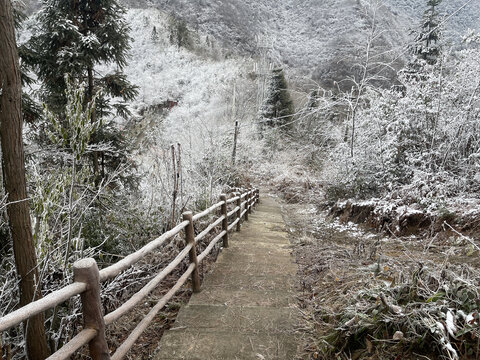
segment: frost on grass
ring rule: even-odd
[[[404,280],[387,286],[382,284],[358,291],[347,307],[335,316],[335,328],[321,340],[325,353],[343,353],[368,351],[368,347],[372,345],[380,351],[387,351],[388,347],[407,348],[421,354],[434,354],[442,359],[457,359],[471,356],[478,353],[478,339],[480,335],[479,298],[478,287],[480,283],[480,272],[467,267],[446,267],[440,270],[421,266]],[[394,340],[394,334],[399,331],[404,335],[400,341]]]

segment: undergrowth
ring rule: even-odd
[[[415,354],[435,355],[435,359],[477,359],[480,354],[480,299],[478,289],[480,282],[480,273],[468,267],[464,267],[453,270],[446,268],[440,271],[432,271],[420,266],[409,278],[396,284],[394,280],[391,286],[379,286],[358,291],[344,310],[337,314],[333,320],[334,328],[326,335],[320,339],[319,347],[326,358],[356,359],[363,355],[372,355],[371,359],[391,358],[392,353],[400,360],[404,354]]]

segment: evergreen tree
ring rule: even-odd
[[[151,38],[153,42],[157,42],[159,40],[159,36],[157,32],[156,26],[153,26],[152,32],[151,34]]]
[[[127,62],[127,53],[130,48],[129,28],[124,18],[125,10],[116,0],[44,0],[43,10],[38,15],[39,25],[27,46],[25,60],[35,71],[42,82],[43,92],[42,100],[47,104],[50,110],[61,115],[67,102],[66,93],[66,86],[64,74],[69,74],[72,81],[87,84],[86,103],[91,101],[96,96],[96,110],[92,119],[92,123],[98,118],[103,118],[114,111],[119,115],[126,116],[128,112],[124,102],[112,103],[111,98],[120,98],[124,101],[133,99],[137,94],[136,87],[129,83],[122,71]],[[112,144],[116,149],[110,154],[93,153],[93,167],[97,180],[100,173],[99,154],[103,158],[102,169],[110,163],[117,163],[123,144],[113,142]],[[92,138],[93,143],[105,141],[104,136],[111,139],[117,137],[114,127],[104,123]],[[115,72],[103,76],[94,70],[99,64],[114,64],[118,67]]]
[[[192,40],[187,25],[185,21],[176,17],[175,15],[171,15],[169,21],[170,43],[179,47],[190,48],[192,47]]]
[[[293,100],[292,102],[288,89],[288,85],[284,75],[283,69],[278,68],[273,70],[270,76],[267,90],[267,94],[260,111],[261,118],[268,126],[279,126],[286,127],[291,122],[294,112]]]
[[[441,36],[440,22],[440,15],[438,11],[438,8],[442,0],[428,0],[427,5],[428,7],[423,16],[421,24],[420,30],[415,37],[415,44],[413,48],[413,54],[431,65],[435,64],[441,52],[440,40]]]

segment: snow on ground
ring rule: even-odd
[[[237,88],[237,101],[244,95],[245,89],[254,85],[248,81],[247,72],[253,67],[247,58],[235,57],[226,58],[221,55],[221,49],[215,48],[215,40],[191,29],[190,34],[193,46],[187,50],[171,44],[169,38],[169,14],[157,9],[128,9],[126,18],[131,28],[132,45],[130,60],[124,70],[129,80],[139,88],[139,96],[129,105],[139,126],[137,155],[135,159],[140,165],[140,169],[149,174],[144,179],[144,186],[149,193],[159,190],[151,188],[152,177],[168,175],[158,175],[158,166],[165,166],[159,172],[164,173],[169,171],[166,165],[160,162],[170,162],[170,144],[181,143],[183,150],[184,171],[193,171],[197,163],[216,150],[215,156],[224,153],[231,154],[230,145],[226,148],[217,146],[231,137],[234,124],[231,101],[234,84]],[[239,145],[253,131],[253,127],[242,129]],[[105,72],[115,70],[105,66],[101,71]],[[248,124],[253,119],[248,117],[243,121]],[[158,106],[163,107],[169,101],[168,107],[158,110]]]

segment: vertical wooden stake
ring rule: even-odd
[[[105,325],[103,317],[100,295],[99,270],[95,260],[92,258],[85,258],[74,263],[74,278],[75,282],[82,282],[87,284],[87,290],[81,294],[82,309],[83,315],[84,329],[95,329],[97,333],[96,337],[89,342],[89,349],[90,357],[94,360],[106,360],[110,359],[109,351],[105,336]]]
[[[182,211],[181,209],[182,212],[184,208],[183,197],[183,180],[182,159],[182,153],[181,144],[177,142],[177,153],[178,151],[177,158],[177,179],[179,183],[180,200],[180,204],[182,207]]]
[[[238,198],[236,202],[236,206],[238,207],[237,213],[236,213],[238,221],[236,226],[236,230],[238,233],[241,229],[241,193],[237,193]]]
[[[249,194],[247,191],[245,198],[245,209],[248,211],[245,211],[245,221],[248,221],[249,211],[248,213],[249,199]]]
[[[248,213],[250,214],[252,213],[252,209],[254,197],[253,194],[253,190],[250,190],[249,193],[248,197],[249,201],[248,200],[249,204]]]
[[[192,288],[193,292],[197,293],[201,291],[200,279],[199,274],[195,240],[193,224],[193,216],[192,212],[184,212],[183,215],[183,220],[190,221],[185,230],[186,236],[186,241],[187,245],[191,244],[192,247],[189,253],[189,257],[190,263],[195,263],[195,268],[192,274]]]
[[[221,212],[224,217],[223,221],[222,222],[222,230],[225,231],[225,235],[223,237],[223,244],[224,248],[228,248],[229,244],[228,243],[228,226],[227,209],[227,205],[226,201],[227,199],[225,194],[221,194],[220,198],[223,203],[221,207]]]
[[[170,229],[174,228],[175,226],[175,221],[176,203],[178,191],[178,177],[176,165],[177,165],[176,160],[175,147],[172,143],[171,147],[172,161],[173,184],[172,199],[172,213],[171,218]]]
[[[236,164],[236,157],[237,145],[239,129],[239,125],[238,121],[235,122],[234,139],[232,155],[232,165],[235,166]]]

